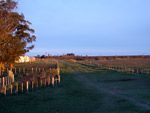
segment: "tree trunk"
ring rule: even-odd
[[[11,62],[9,65],[9,70],[12,70],[13,68],[13,64]]]
[[[5,69],[4,64],[3,62],[0,62],[0,77],[3,69],[4,70]]]
[[[0,77],[1,75],[1,62],[0,64]]]

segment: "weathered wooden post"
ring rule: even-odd
[[[48,87],[50,84],[50,77],[48,77]]]
[[[32,71],[33,73],[33,69],[32,67]]]
[[[132,74],[134,74],[134,67],[132,70]]]
[[[12,78],[10,78],[10,84],[8,85],[12,84]]]
[[[60,75],[58,75],[58,83],[60,87]]]
[[[18,83],[16,83],[16,94],[18,94]]]
[[[54,85],[55,83],[57,87],[58,78],[59,77],[54,77]]]
[[[3,84],[2,87],[6,86],[5,85],[5,77],[3,77],[2,82],[3,80]]]
[[[23,85],[23,81],[21,84],[21,90],[23,94],[23,87],[24,89]]]
[[[44,72],[44,67],[43,70]]]
[[[0,77],[0,86],[1,88],[2,81]]]
[[[4,94],[6,97],[6,92],[7,88],[6,90],[6,84],[4,87]]]
[[[36,71],[37,73],[37,69],[36,67]]]
[[[12,78],[8,77],[8,85],[12,84],[11,83],[10,79]]]
[[[54,77],[52,77],[52,85],[54,88]]]
[[[41,69],[39,67],[39,73]]]
[[[26,90],[28,94],[29,85],[29,82],[27,80],[26,85]]]
[[[13,89],[13,85],[10,85],[10,90],[12,96]]]

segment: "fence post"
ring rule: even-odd
[[[3,88],[5,84],[5,80],[4,76],[2,80],[3,82],[3,86],[2,86]]]
[[[18,92],[18,83],[16,83],[16,95]]]
[[[60,75],[58,75],[58,81],[60,87]]]
[[[6,97],[6,84],[4,87],[4,94]]]
[[[8,85],[12,84],[11,83],[11,79],[12,78],[8,77]]]
[[[54,88],[54,77],[52,77],[52,85]]]
[[[11,85],[10,88],[11,95],[12,95],[13,89],[13,85]]]
[[[33,69],[32,67],[32,71],[33,73]]]
[[[134,67],[132,70],[132,74],[134,74]]]
[[[48,85],[50,85],[50,77],[48,77]]]
[[[40,80],[41,86],[42,88],[42,79]]]
[[[0,80],[0,87],[2,83],[1,77]]]
[[[21,89],[23,94],[23,81],[21,84]]]
[[[26,90],[28,94],[29,85],[28,80],[26,83]]]

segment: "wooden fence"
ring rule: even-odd
[[[22,73],[31,72],[40,72],[44,71],[48,69],[50,69],[50,70],[54,68],[45,68],[39,67],[35,67],[33,68],[13,68],[12,70],[14,74]],[[5,72],[6,74],[8,69],[7,67],[5,70],[2,70],[1,75],[3,76]]]
[[[82,62],[84,64],[92,66],[96,66],[104,68],[111,70],[114,70],[120,72],[125,72],[133,74],[147,75],[150,75],[150,69],[142,69],[127,67],[119,67],[111,65],[107,65],[95,63],[91,63],[90,61],[90,63]]]
[[[6,76],[4,77],[0,77],[0,88],[5,87],[3,86],[7,86],[11,84],[12,84],[12,78],[10,77]]]
[[[59,85],[60,87],[60,75],[56,75],[58,76],[49,76],[45,78],[38,79],[36,78],[31,79],[33,80],[24,81],[20,81],[12,83],[11,84],[11,80],[7,77],[2,77],[0,80],[1,81],[0,84],[1,82],[0,86],[1,84],[0,91],[1,93],[6,96],[7,95],[11,95],[21,93],[25,93],[23,92],[29,93],[29,91],[33,91],[33,90],[45,87],[48,87],[52,85],[52,87]]]

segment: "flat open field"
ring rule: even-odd
[[[118,72],[114,70],[109,70],[104,68],[82,64],[77,62],[63,61],[59,61],[61,71],[60,75],[61,75],[61,87],[47,87],[32,91],[27,94],[23,94],[3,96],[0,97],[0,113],[150,113],[150,76],[133,74],[122,72]],[[34,63],[30,65],[35,65]]]

